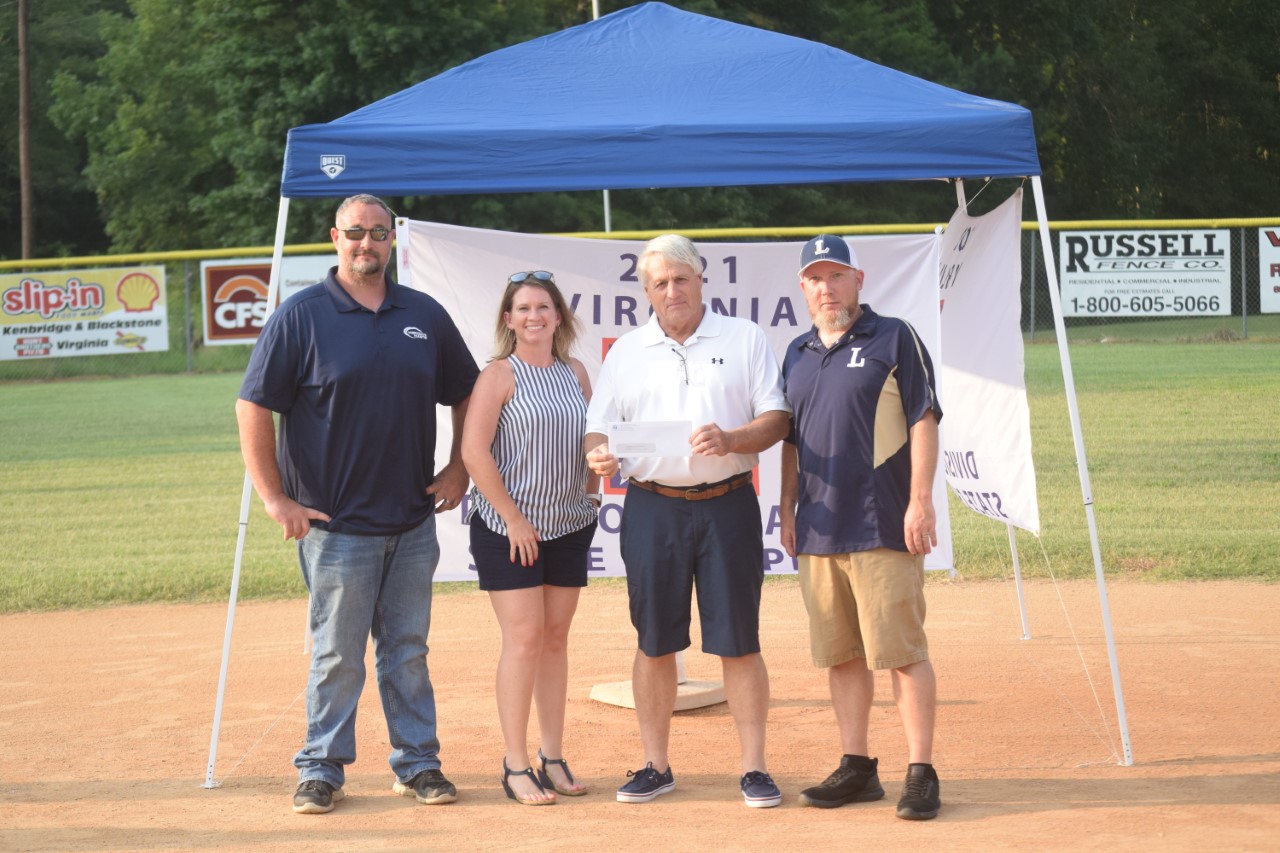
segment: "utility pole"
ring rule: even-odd
[[[21,220],[21,258],[30,259],[34,252],[34,221],[32,209],[31,171],[30,156],[29,85],[28,16],[27,0],[18,0],[19,121],[18,126]]]

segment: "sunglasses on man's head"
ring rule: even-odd
[[[389,229],[379,225],[368,229],[361,227],[353,227],[345,229],[339,229],[340,233],[344,234],[346,238],[354,242],[362,240],[367,232],[371,236],[373,240],[380,242],[385,241],[391,233]]]
[[[508,284],[519,284],[528,280],[531,278],[539,282],[546,283],[555,283],[554,275],[550,272],[542,270],[515,273],[508,278]]]

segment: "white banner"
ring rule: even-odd
[[[480,365],[491,356],[498,305],[509,274],[541,268],[555,273],[559,287],[586,329],[575,353],[594,380],[608,346],[618,337],[648,321],[649,307],[636,274],[636,261],[644,242],[551,237],[474,229],[400,219],[397,223],[399,281],[433,295],[448,310]],[[763,328],[780,360],[785,346],[812,323],[798,285],[798,259],[802,242],[786,243],[698,243],[705,260],[704,299],[719,313],[753,320]],[[904,317],[917,329],[937,361],[937,238],[932,235],[851,238],[867,276],[863,299],[880,313]],[[779,450],[775,448],[762,454],[756,478],[765,533],[765,570],[775,573],[793,573],[796,567],[778,541]],[[623,574],[617,538],[625,488],[617,481],[606,484],[599,529],[592,547],[592,574],[617,576]],[[437,520],[442,552],[438,580],[472,580],[464,506]],[[928,569],[952,569],[953,559],[945,488],[940,464],[935,493],[940,543],[925,563]],[[450,436],[447,418],[441,417],[437,459],[447,458]]]
[[[1259,228],[1258,233],[1260,300],[1260,312],[1265,313],[1280,313],[1280,229],[1271,229]]]
[[[1017,526],[1038,535],[1040,526],[1030,435],[1029,412],[1024,381],[1024,355],[1020,319],[1021,260],[1019,242],[1022,195],[1021,188],[994,211],[977,218],[957,209],[945,232],[940,253],[942,364],[940,371],[943,406],[941,467],[959,499],[977,513]]]
[[[1061,297],[1064,316],[1173,316],[1228,315],[1231,311],[1231,243],[1228,229],[1202,230],[1062,231],[1059,250]]]

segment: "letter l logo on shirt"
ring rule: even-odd
[[[865,365],[865,359],[859,357],[861,348],[851,348],[851,357],[847,367],[853,368],[854,367],[860,367]]]

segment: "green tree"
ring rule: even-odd
[[[473,57],[550,28],[541,26],[538,4],[447,2],[389,5],[372,14],[364,3],[268,0],[244,4],[213,0],[131,0],[128,14],[111,14],[102,27],[108,50],[91,71],[69,70],[57,77],[55,118],[72,138],[86,142],[90,153],[86,173],[95,188],[113,248],[121,250],[240,245],[271,241],[286,133],[291,127],[333,119]],[[332,209],[303,204],[291,219],[293,239],[314,240],[324,233]]]
[[[89,247],[104,247],[103,233],[92,188],[81,172],[87,153],[83,144],[68,139],[50,119],[51,81],[60,71],[89,68],[104,49],[98,30],[98,11],[122,8],[124,0],[30,0],[28,41],[30,93],[29,116],[35,252],[38,257],[75,254]],[[10,118],[0,126],[0,258],[18,258],[21,253],[18,90],[17,6],[11,2],[0,4],[0,114]]]
[[[370,6],[348,0],[94,0],[77,19],[74,0],[40,0],[41,96],[58,124],[41,126],[42,179],[58,186],[40,189],[42,220],[83,238],[95,230],[81,224],[96,208],[113,248],[120,250],[262,244],[272,237],[287,130],[298,125],[327,122],[487,52],[589,20],[586,0],[450,0]],[[1194,0],[884,0],[674,0],[682,8],[836,46],[881,64],[979,95],[1021,103],[1033,111],[1052,216],[1059,218],[1271,214],[1280,180],[1275,147],[1280,136],[1277,82],[1280,19],[1258,0],[1226,0],[1211,7]],[[935,183],[615,191],[613,225],[620,229],[938,221],[950,216],[954,195]],[[389,200],[398,211],[416,218],[522,231],[570,231],[603,227],[599,192],[488,196],[438,196]],[[322,240],[332,216],[332,200],[293,200],[289,240]],[[1,213],[16,236],[16,144],[9,130],[0,139],[8,159],[0,168]],[[602,15],[635,4],[603,0]],[[10,75],[12,60],[0,60],[0,76]],[[17,96],[4,89],[0,107]]]
[[[1273,10],[1261,2],[1226,2],[1210,5],[1193,0],[1074,0],[931,0],[932,15],[956,55],[969,56],[975,86],[988,96],[1021,103],[1033,110],[1046,185],[1054,218],[1147,217],[1193,217],[1273,213],[1280,172],[1275,147],[1280,136],[1280,102],[1276,87],[1280,61],[1280,24]]]
[[[1153,190],[1159,199],[1159,215],[1177,217],[1212,215],[1275,216],[1280,195],[1280,15],[1273,4],[1249,0],[1229,0],[1211,5],[1184,0],[1171,4],[1143,3],[1149,15],[1159,22],[1158,52],[1163,83],[1167,88],[1168,133],[1164,141],[1176,144],[1176,156],[1165,157],[1152,177]]]
[[[65,69],[53,83],[57,103],[53,116],[72,138],[84,140],[90,152],[85,172],[97,194],[99,208],[114,249],[124,251],[171,249],[189,245],[191,200],[234,179],[233,173],[213,156],[208,144],[212,84],[191,52],[193,4],[190,0],[131,0],[131,13],[104,14],[101,29],[108,48],[91,73]]]

